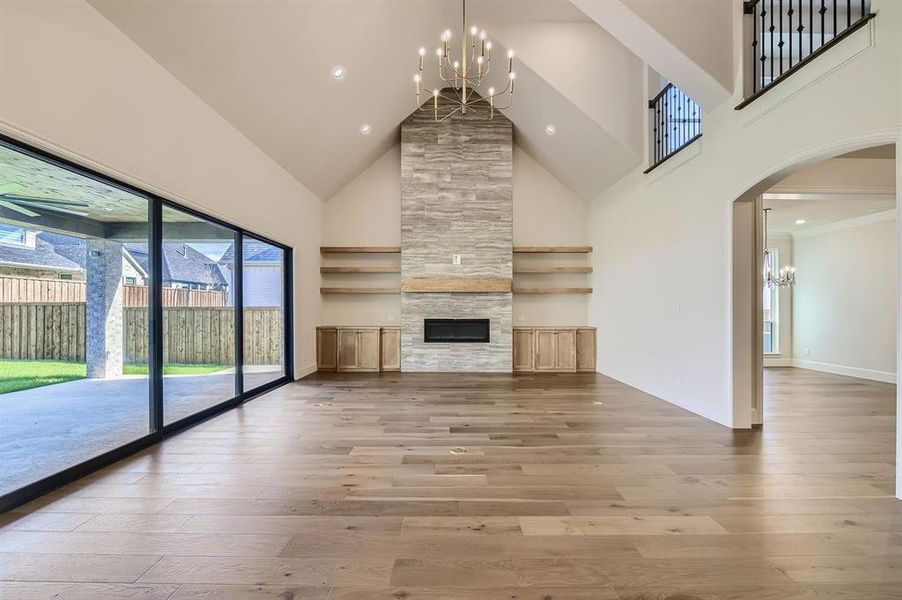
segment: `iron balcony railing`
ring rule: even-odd
[[[649,102],[651,138],[652,147],[650,152],[651,164],[645,173],[649,172],[675,154],[701,137],[701,111],[699,105],[674,84],[670,83]]]
[[[751,36],[750,46],[745,55],[746,78],[749,95],[736,109],[741,109],[777,83],[865,24],[874,15],[870,13],[870,0],[747,0],[744,4],[744,11]]]

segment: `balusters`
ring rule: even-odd
[[[695,140],[701,133],[701,117],[699,107],[685,92],[672,84],[668,84],[657,96],[648,103],[651,114],[650,122],[652,134],[650,149],[652,164],[650,170]]]
[[[752,96],[757,94],[807,61],[809,57],[827,47],[870,17],[868,13],[868,0],[799,0],[745,0],[743,11],[751,22],[752,33],[751,48],[746,64],[750,63]],[[685,133],[687,138],[692,138],[691,129]],[[833,24],[829,37],[826,32]],[[841,9],[845,11],[845,19],[840,13]]]

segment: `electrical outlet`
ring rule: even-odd
[[[461,265],[461,255],[459,254],[453,254],[452,257],[452,265]]]
[[[394,315],[390,315],[387,317],[387,321],[391,323],[392,321],[393,323],[395,319]]]
[[[525,317],[521,315],[522,316],[518,316],[518,322],[522,322],[521,323],[525,321]]]
[[[810,349],[806,347],[804,350],[804,354],[805,356],[809,356],[810,354]]]

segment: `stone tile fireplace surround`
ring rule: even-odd
[[[513,239],[512,220],[512,126],[510,121],[498,112],[492,121],[455,117],[436,124],[430,111],[413,113],[401,124],[401,271],[404,288],[401,295],[401,370],[410,372],[510,372],[512,365],[512,295],[511,291]],[[423,322],[427,318],[457,318],[490,319],[490,343],[425,343]],[[428,283],[415,289],[458,289],[467,291],[409,291],[415,287],[406,283],[414,280]],[[460,256],[460,264],[454,264],[454,255]],[[436,281],[438,285],[430,287],[428,281]]]

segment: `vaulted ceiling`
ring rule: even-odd
[[[415,107],[413,78],[419,46],[434,50],[441,32],[449,28],[458,35],[462,4],[457,0],[237,0],[227,3],[187,0],[176,2],[150,2],[139,0],[91,0],[92,5],[211,107],[322,199],[332,196],[398,140],[398,125]],[[466,20],[487,29],[497,45],[492,55],[501,58],[508,48],[516,50],[517,92],[506,115],[514,122],[516,142],[578,195],[589,200],[642,162],[643,151],[644,61],[701,98],[706,109],[725,98],[723,64],[692,60],[697,41],[675,39],[664,5],[654,14],[657,24],[632,0],[469,0]],[[338,64],[345,68],[345,76],[336,82],[331,73]],[[686,46],[675,59],[667,51]],[[361,136],[360,127],[369,123],[371,133]],[[553,137],[544,132],[548,124],[556,127]],[[437,83],[426,80],[428,90]]]

